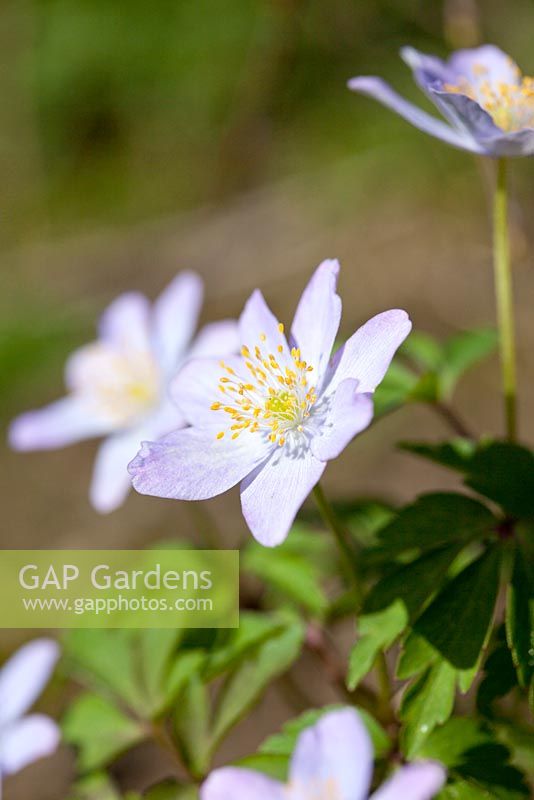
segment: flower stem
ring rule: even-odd
[[[363,597],[358,571],[355,563],[353,550],[349,542],[347,531],[337,516],[334,509],[328,500],[320,483],[314,487],[314,497],[321,515],[326,525],[332,532],[351,572],[354,588],[354,594],[358,607],[362,605]],[[379,711],[381,716],[387,718],[391,716],[390,702],[392,693],[387,663],[384,653],[379,653],[375,662],[375,667],[378,681]]]
[[[363,598],[360,585],[358,571],[355,564],[354,553],[349,541],[347,532],[340,520],[339,520],[320,483],[317,483],[313,491],[314,497],[321,516],[326,525],[332,532],[345,561],[352,578],[357,602],[359,606]]]
[[[493,216],[494,232],[494,272],[498,322],[506,430],[507,438],[512,441],[516,439],[517,423],[517,399],[514,310],[510,250],[508,221],[507,162],[506,158],[499,158],[497,168],[497,183],[494,198]]]

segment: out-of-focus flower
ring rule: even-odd
[[[168,384],[187,358],[230,354],[238,351],[237,322],[228,320],[206,325],[192,343],[202,302],[203,288],[201,279],[195,273],[183,272],[178,275],[151,306],[146,297],[138,293],[120,295],[105,311],[100,321],[98,341],[81,348],[72,355],[66,364],[66,382],[69,393],[66,397],[40,410],[24,413],[13,422],[10,431],[10,444],[17,450],[55,449],[89,437],[106,436],[97,454],[90,494],[92,505],[102,513],[113,511],[123,502],[130,488],[127,466],[137,451],[142,440],[157,438],[184,425],[186,421],[168,396]]]
[[[404,60],[412,70],[417,83],[446,119],[445,123],[413,105],[396,93],[387,83],[376,77],[356,77],[349,81],[349,88],[374,98],[397,113],[417,128],[452,145],[471,152],[494,157],[525,156],[534,154],[534,78],[523,76],[515,61],[492,44],[476,48],[457,51],[446,62],[434,56],[422,54],[412,48],[404,48],[401,53]]]
[[[368,800],[373,770],[373,749],[369,736],[357,712],[350,708],[327,713],[313,726],[305,730],[299,737],[291,762],[288,783],[284,784],[250,770],[230,767],[214,771],[201,788],[200,800],[293,800]],[[446,775],[442,766],[434,762],[419,762],[402,767],[380,788],[371,796],[373,800],[431,800],[444,784]]]
[[[341,301],[336,291],[339,262],[331,260],[321,263],[302,295],[294,319],[289,340],[259,291],[253,292],[240,318],[241,355],[226,360],[192,359],[179,373],[170,391],[191,427],[168,435],[157,443],[146,442],[130,466],[134,486],[140,493],[185,500],[201,500],[221,494],[241,481],[242,512],[254,536],[264,545],[273,546],[284,540],[301,504],[319,480],[329,460],[336,458],[357,433],[368,427],[373,415],[372,392],[382,379],[395,352],[412,327],[406,312],[397,309],[379,314],[366,323],[330,359],[341,316]]]
[[[0,670],[0,796],[2,778],[15,773],[31,763],[54,752],[59,742],[60,736],[59,728],[53,720],[46,716],[39,714],[24,715],[41,693],[52,673],[59,656],[59,648],[53,640],[45,639],[37,639],[19,649]]]

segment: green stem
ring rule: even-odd
[[[353,549],[349,541],[348,534],[340,520],[339,520],[320,483],[317,483],[313,491],[314,497],[321,516],[326,525],[333,534],[346,563],[347,568],[351,575],[353,583],[357,604],[360,605],[363,598],[359,580],[359,576],[355,562]]]
[[[331,504],[328,500],[320,483],[318,483],[313,490],[316,503],[324,522],[333,534],[352,574],[355,598],[359,607],[363,600],[363,594],[360,584],[359,574],[355,563],[353,550],[350,544],[347,532],[343,525],[338,518]],[[392,694],[387,663],[384,653],[379,653],[375,662],[375,669],[377,674],[379,693],[380,711],[382,716],[389,718],[392,713],[390,708],[391,694]]]
[[[506,431],[507,438],[512,441],[516,439],[517,425],[517,398],[514,310],[508,220],[507,173],[507,160],[503,158],[498,160],[497,181],[494,199],[494,273],[500,348]]]

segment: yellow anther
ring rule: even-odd
[[[216,438],[219,440],[223,438],[225,436],[225,432],[223,431],[222,431],[218,433]]]

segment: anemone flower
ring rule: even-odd
[[[59,728],[53,720],[41,714],[24,715],[39,696],[50,677],[59,656],[59,648],[52,639],[36,639],[18,650],[0,670],[0,797],[2,778],[15,773],[36,760],[52,754],[57,747],[60,737]]]
[[[367,731],[357,712],[349,708],[327,713],[314,725],[301,733],[291,760],[288,783],[284,784],[249,769],[227,767],[215,770],[200,789],[200,800],[292,800],[368,800],[373,770],[373,748]],[[429,761],[415,763],[399,768],[385,784],[371,795],[371,800],[431,800],[445,782],[445,771],[441,765]]]
[[[349,89],[374,98],[419,129],[452,145],[470,152],[494,157],[525,156],[534,154],[534,78],[523,76],[517,65],[509,56],[493,45],[487,45],[477,48],[457,51],[446,61],[430,55],[425,55],[408,46],[400,52],[404,60],[412,70],[416,82],[445,118],[446,122],[439,120],[401,97],[379,77],[356,77],[349,81]]]
[[[98,340],[74,352],[66,364],[67,396],[41,409],[23,414],[12,423],[9,438],[13,449],[25,451],[55,449],[84,439],[99,436],[106,437],[98,450],[90,492],[92,505],[102,513],[110,512],[122,504],[131,486],[127,466],[144,439],[157,438],[184,425],[185,420],[168,396],[168,384],[187,358],[209,355],[226,355],[238,350],[237,323],[229,320],[211,324],[202,329],[196,339],[192,341],[202,303],[203,287],[201,279],[195,273],[183,272],[178,275],[151,306],[146,297],[136,292],[120,295],[107,309],[100,320]]]
[[[354,436],[369,426],[373,415],[372,393],[384,376],[394,354],[412,327],[406,312],[395,309],[379,314],[366,323],[330,358],[341,318],[341,301],[336,291],[339,262],[330,259],[320,264],[300,299],[289,338],[258,290],[252,293],[239,320],[241,355],[225,360],[193,359],[180,371],[170,390],[190,428],[171,433],[158,442],[146,442],[130,466],[134,487],[141,493],[184,500],[200,500],[219,495],[241,482],[241,500],[244,517],[253,535],[263,544],[271,547],[284,541],[300,506],[321,477],[327,462],[340,454]]]

